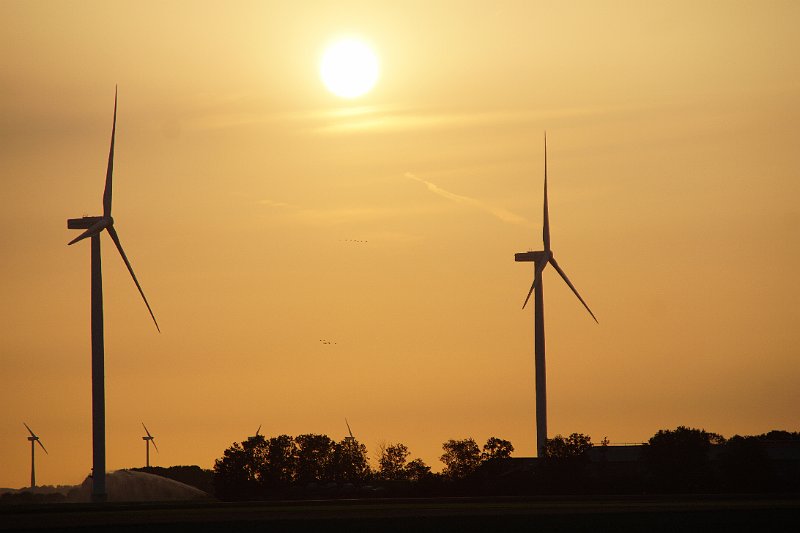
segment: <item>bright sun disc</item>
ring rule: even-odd
[[[377,82],[379,71],[379,64],[376,54],[363,42],[356,39],[343,39],[332,44],[326,49],[321,61],[320,70],[320,75],[325,86],[335,95],[345,98],[355,98],[368,92]]]

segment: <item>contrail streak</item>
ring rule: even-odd
[[[456,203],[467,205],[492,215],[504,222],[514,224],[527,224],[527,220],[520,216],[507,210],[490,205],[473,198],[456,194],[441,188],[436,185],[407,171],[404,176],[419,182],[425,185],[428,190],[436,194]]]

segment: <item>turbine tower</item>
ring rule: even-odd
[[[544,198],[543,221],[543,251],[530,251],[515,254],[515,262],[534,262],[534,280],[522,306],[524,310],[532,293],[534,293],[535,309],[535,384],[536,406],[537,446],[537,455],[542,458],[547,437],[546,383],[544,311],[542,273],[547,265],[551,264],[573,292],[596,322],[596,318],[592,312],[556,261],[550,246],[550,238],[547,185],[547,146],[545,133],[544,146]]]
[[[158,449],[153,437],[150,433],[142,421],[142,424],[147,435],[141,438],[146,441],[146,467],[148,468],[150,467],[149,458],[150,454],[149,453],[149,446],[151,441],[157,453]]]
[[[46,449],[41,442],[39,437],[23,422],[23,423],[30,434],[30,436],[26,438],[31,442],[31,483],[30,488],[36,488],[35,473],[35,444],[38,443],[44,451],[45,453],[49,455]]]
[[[117,104],[117,93],[115,88],[114,114],[110,147],[103,199],[103,216],[86,216],[75,219],[68,219],[67,224],[68,229],[84,229],[83,233],[67,244],[71,245],[91,236],[91,326],[92,348],[92,421],[93,443],[93,477],[92,499],[97,502],[106,501],[105,474],[105,412],[104,389],[104,351],[102,277],[100,245],[100,234],[105,229],[116,246],[142,297],[159,333],[159,328],[153,313],[123,249],[114,226],[114,220],[111,215],[112,197],[112,180]]]

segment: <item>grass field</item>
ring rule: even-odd
[[[703,531],[800,532],[800,495],[762,496],[687,496],[618,497],[488,498],[460,498],[223,503],[73,504],[58,504],[34,506],[11,506],[0,509],[0,531],[145,531],[152,533],[167,531],[218,532],[256,531],[320,531],[341,530],[364,532],[516,531],[537,532],[670,532]]]

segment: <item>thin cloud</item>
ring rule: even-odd
[[[257,202],[257,203],[268,208],[272,215],[284,220],[312,225],[322,225],[326,226],[351,223],[373,222],[383,219],[399,218],[411,215],[436,211],[429,206],[351,206],[336,208],[313,207],[301,206],[264,199]]]
[[[282,202],[278,202],[268,199],[263,199],[258,202],[262,206],[281,208],[291,208],[295,207],[290,204]]]
[[[298,132],[316,135],[336,135],[448,129],[483,126],[551,123],[558,120],[611,115],[629,112],[645,108],[641,106],[593,106],[547,109],[493,109],[473,110],[413,108],[389,105],[375,106],[359,106],[304,110],[266,111],[262,102],[239,97],[232,97],[226,100],[197,103],[194,116],[183,117],[180,121],[181,128],[195,130],[209,130],[237,128],[254,125],[289,125],[297,128]],[[254,113],[253,109],[263,109]]]
[[[325,112],[305,116],[309,119],[325,121],[323,125],[313,128],[313,132],[321,135],[342,134],[365,132],[386,132],[458,128],[474,126],[488,126],[502,124],[526,124],[548,122],[567,118],[586,117],[618,113],[630,110],[630,106],[577,107],[545,110],[517,109],[492,110],[461,112],[455,111],[448,112],[406,109],[387,107],[366,107],[350,108],[345,112]]]
[[[404,174],[406,177],[424,184],[429,191],[456,203],[469,206],[492,215],[504,222],[523,225],[528,223],[526,219],[516,214],[506,210],[466,196],[456,194],[441,188],[436,185],[409,172]]]

